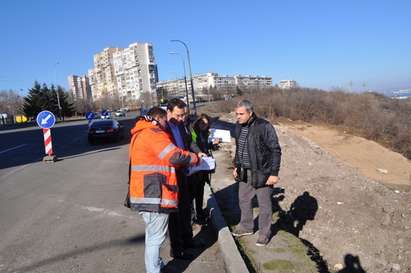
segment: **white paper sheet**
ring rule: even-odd
[[[188,173],[187,175],[189,176],[197,172],[202,171],[209,171],[214,170],[216,165],[215,163],[215,159],[211,157],[209,157],[205,156],[207,157],[203,157],[200,159],[200,163],[198,165],[194,166],[188,168]]]
[[[210,129],[210,133],[209,140],[212,142],[216,139],[218,138],[221,139],[221,142],[230,143],[231,141],[231,137],[230,132],[229,130],[217,129]]]

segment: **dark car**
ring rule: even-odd
[[[88,142],[91,144],[95,143],[96,140],[104,140],[119,141],[124,135],[124,129],[122,125],[116,120],[112,119],[107,119],[109,120],[94,120],[89,124],[88,133]]]

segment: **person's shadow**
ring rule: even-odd
[[[308,249],[307,254],[311,260],[315,262],[320,273],[329,273],[328,267],[326,262],[322,257],[319,250],[310,242],[299,237],[300,233],[307,222],[314,220],[318,209],[318,203],[316,198],[311,195],[307,191],[297,197],[291,205],[289,211],[284,211],[279,204],[284,198],[284,189],[274,189],[273,199],[272,203],[273,207],[273,212],[278,212],[278,220],[272,225],[271,232],[271,238],[273,237],[281,230],[288,232],[298,238]]]
[[[288,212],[280,216],[280,228],[298,237],[304,226],[308,220],[314,220],[316,213],[318,209],[318,204],[317,200],[306,191],[301,195],[296,198],[292,204]]]
[[[187,251],[192,257],[192,259],[185,260],[179,259],[173,259],[168,262],[161,272],[168,273],[181,273],[185,271],[194,260],[198,258],[201,254],[209,248],[213,246],[217,240],[217,235],[210,223],[206,223],[208,224],[202,226],[200,231],[193,237],[193,241],[198,244],[198,247],[187,250]]]
[[[366,271],[362,268],[359,257],[358,256],[354,256],[350,254],[347,254],[344,259],[345,267],[341,270],[336,273],[366,273]]]

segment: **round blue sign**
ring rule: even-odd
[[[94,119],[95,118],[95,114],[92,112],[87,112],[86,115],[86,119],[89,120],[89,121]]]
[[[48,129],[53,127],[55,123],[56,119],[53,113],[49,111],[46,110],[41,112],[37,115],[36,121],[39,127],[43,128],[44,129]]]

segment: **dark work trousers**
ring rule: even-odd
[[[194,200],[195,206],[195,217],[198,219],[196,220],[201,219],[205,217],[203,207],[203,201],[204,189],[205,183],[209,181],[209,174],[205,172],[200,172],[193,174],[191,177],[192,183],[189,184],[191,195]]]
[[[253,197],[257,194],[257,198],[259,209],[258,223],[259,229],[259,237],[269,237],[271,232],[272,214],[272,187],[264,187],[256,189],[249,184],[251,183],[239,182],[239,203],[241,214],[240,226],[249,231],[253,231],[254,229],[252,202]]]
[[[171,252],[175,255],[181,254],[182,251],[192,245],[193,237],[191,222],[191,200],[192,200],[189,188],[189,183],[191,182],[188,177],[182,174],[178,170],[177,176],[179,191],[179,196],[178,211],[176,212],[170,213],[169,220],[169,232],[171,248]]]

